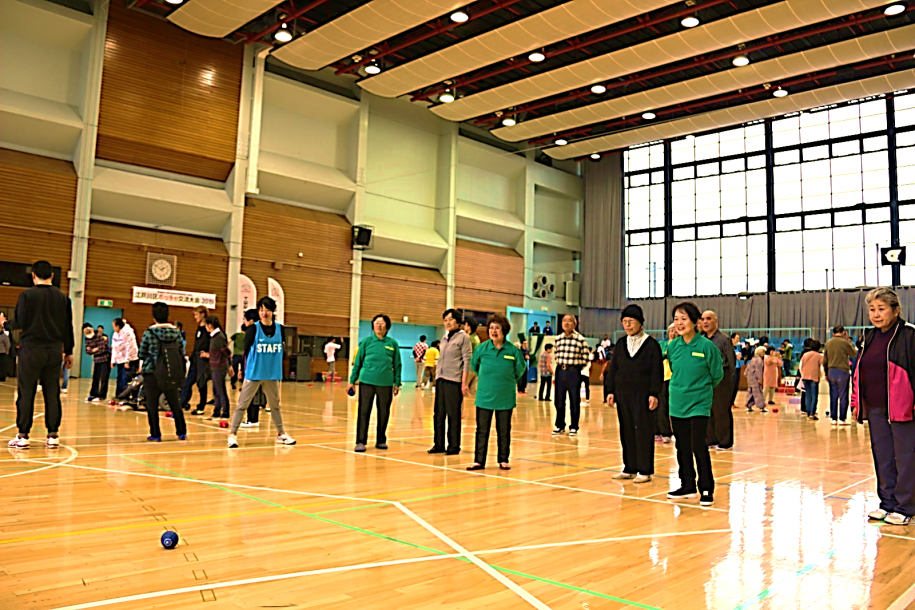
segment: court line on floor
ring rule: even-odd
[[[734,534],[734,529],[716,529],[714,530],[698,530],[683,532],[674,532],[662,534],[649,534],[570,541],[521,546],[473,551],[477,555],[514,552],[590,544],[596,544],[646,539],[654,539],[707,534]],[[772,529],[770,526],[762,529]]]
[[[915,584],[913,584],[888,607],[887,610],[906,610],[915,600]]]
[[[730,510],[687,504],[674,504],[669,502],[639,497],[587,489],[577,488],[522,479],[510,479],[505,476],[492,475],[478,471],[471,471],[432,464],[427,464],[394,458],[390,458],[380,455],[365,453],[363,456],[400,462],[413,465],[433,468],[473,475],[506,480],[522,481],[528,484],[567,490],[577,492],[616,497],[631,500],[640,500],[659,504],[671,507],[679,506],[726,513]],[[345,451],[334,447],[318,445],[323,448],[334,451]]]
[[[797,578],[801,578],[824,562],[833,558],[836,553],[835,549],[832,549],[815,561],[804,566],[800,569],[795,571],[793,577],[788,577],[782,578],[772,584],[755,596],[749,598],[735,606],[734,610],[745,610],[761,602],[777,593],[786,587],[789,580],[793,580]]]
[[[827,498],[842,499],[846,499],[841,497],[837,497],[838,494],[849,489],[853,488],[866,482],[876,477],[876,475],[871,475],[866,478],[851,485],[849,485],[829,494],[823,497]]]
[[[30,470],[0,475],[0,478],[5,478],[22,475],[35,473],[57,467],[67,465],[78,457],[79,454],[77,450],[67,445],[61,445],[61,447],[67,449],[71,455],[62,462],[57,462],[51,463],[46,466]],[[23,459],[19,461],[32,462],[36,462],[35,460]],[[47,462],[37,462],[39,463],[43,463],[47,464]],[[14,449],[13,451],[23,451]]]
[[[0,433],[2,433],[13,428],[17,428],[19,424],[15,423],[10,425],[3,428],[0,428]],[[41,413],[36,413],[38,414],[33,415],[33,421],[39,417],[41,417],[45,414]]]

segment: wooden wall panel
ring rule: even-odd
[[[228,255],[222,240],[157,231],[108,223],[91,221],[87,265],[85,295],[86,306],[95,306],[98,299],[113,299],[115,308],[122,309],[124,316],[139,334],[153,323],[150,304],[132,304],[132,287],[146,285],[146,268],[147,252],[153,252],[177,255],[176,290],[217,294],[216,316],[226,325],[226,298],[228,282]],[[193,309],[186,307],[171,307],[170,313],[172,321],[181,321],[190,338],[194,335],[196,323],[193,318]]]
[[[0,242],[0,260],[28,264],[43,259],[62,269],[60,287],[66,293],[69,289],[67,274],[70,268],[77,184],[77,178],[71,163],[4,149],[0,149]],[[0,286],[0,305],[14,307],[23,288]]]
[[[408,316],[410,324],[439,326],[446,302],[446,283],[444,277],[435,270],[364,260],[362,270],[360,319],[369,320],[379,313],[387,314],[395,323],[402,323],[404,316]]]
[[[102,82],[97,149],[97,158],[221,181],[226,180],[233,166],[235,157],[243,56],[243,46],[197,36],[164,20],[125,8],[124,0],[113,0],[110,5]]]
[[[513,250],[460,239],[456,241],[455,260],[455,307],[473,310],[505,313],[507,306],[522,307],[524,290],[524,259]]]
[[[257,288],[259,297],[267,294],[267,278],[272,277],[283,286],[286,299],[286,324],[297,327],[298,334],[321,336],[347,336],[349,332],[349,321],[352,272],[351,226],[343,216],[249,198],[246,203],[242,249],[242,273],[251,278]]]

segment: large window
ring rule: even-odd
[[[630,298],[669,296],[690,296],[765,292],[773,277],[776,291],[846,288],[891,283],[892,269],[880,266],[879,248],[892,244],[890,141],[887,97],[879,96],[788,115],[710,134],[670,141],[668,160],[661,142],[628,149],[624,156],[626,216],[627,293]],[[901,243],[915,251],[915,94],[895,93],[896,163]],[[902,268],[902,284],[915,284],[915,265]],[[672,236],[669,261],[664,260],[666,231]],[[767,130],[771,130],[772,150],[766,150]]]

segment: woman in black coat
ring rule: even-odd
[[[658,407],[658,399],[663,387],[662,351],[658,342],[643,331],[644,318],[641,308],[634,304],[626,307],[621,313],[622,323],[627,335],[626,340],[616,343],[607,373],[604,377],[605,393],[609,407],[617,403],[624,466],[623,473],[614,474],[613,479],[632,479],[636,484],[650,481],[654,471],[654,433],[656,425],[655,411]]]

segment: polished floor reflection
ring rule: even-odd
[[[389,450],[375,450],[373,428],[367,454],[354,454],[355,403],[340,385],[283,384],[283,416],[297,447],[275,446],[269,415],[257,429],[239,431],[239,450],[225,449],[226,432],[216,422],[190,417],[188,441],[177,441],[170,421],[163,422],[164,442],[148,444],[145,415],[78,401],[89,385],[77,380],[66,397],[61,449],[46,449],[39,415],[31,450],[5,452],[0,472],[0,608],[347,608],[553,608],[774,609],[915,608],[915,529],[866,522],[866,512],[877,505],[867,426],[831,427],[827,418],[811,423],[781,395],[779,413],[735,413],[736,450],[712,454],[717,487],[714,507],[668,503],[664,494],[677,485],[673,445],[657,444],[655,480],[639,486],[610,478],[621,469],[616,412],[603,405],[584,406],[580,437],[551,437],[553,406],[523,396],[513,418],[512,471],[498,470],[493,431],[488,469],[469,473],[474,432],[473,409],[465,407],[462,455],[429,456],[433,394],[409,388],[396,400],[388,433]],[[9,435],[15,418],[13,383],[0,384],[0,429]],[[165,530],[177,531],[181,541],[175,550],[164,550],[158,540]]]

